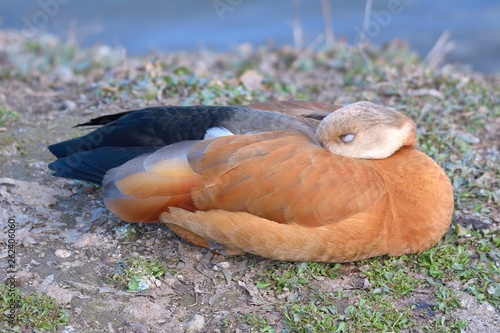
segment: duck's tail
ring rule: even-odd
[[[84,151],[78,151],[67,156],[60,157],[48,165],[48,168],[54,171],[53,176],[85,181],[101,185],[106,172],[113,168],[117,167],[132,159],[141,155],[151,153],[160,147],[103,147],[94,150]],[[57,144],[59,145],[64,144],[64,142]],[[50,149],[56,145],[48,147]],[[50,150],[56,155],[54,151]]]

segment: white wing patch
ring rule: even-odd
[[[227,129],[223,127],[212,127],[214,128],[209,128],[206,132],[204,136],[204,139],[208,139],[226,136],[228,136],[235,135]]]

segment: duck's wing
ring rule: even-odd
[[[330,113],[340,108],[342,106],[331,104],[303,101],[271,101],[269,102],[262,102],[245,105],[240,105],[243,107],[261,110],[280,112],[294,116],[321,121],[326,116]],[[103,126],[135,111],[126,111],[119,113],[107,115],[94,118],[84,123],[76,125],[75,127],[98,126]]]
[[[311,134],[315,131],[313,126],[293,116],[282,113],[235,106],[196,106],[186,107],[169,106],[152,108],[118,114],[116,117],[110,116],[97,118],[89,123],[94,125],[105,124],[83,136],[55,144],[47,147],[58,159],[48,166],[55,171],[55,176],[85,180],[99,184],[107,170],[116,167],[137,156],[153,152],[162,147],[186,140],[202,140],[209,129],[222,127],[235,134],[291,129]],[[104,155],[106,160],[102,162]]]
[[[304,130],[308,127],[295,118],[282,113],[259,110],[236,106],[165,106],[148,108],[94,119],[88,124],[105,124],[83,136],[48,146],[49,150],[57,157],[66,157],[79,152],[89,151],[103,147],[161,147],[185,140],[201,140],[209,128],[223,127],[236,134],[277,130],[289,128],[289,127]]]

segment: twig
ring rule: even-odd
[[[451,34],[449,31],[445,30],[441,35],[433,47],[427,55],[423,61],[431,68],[436,68],[442,61],[447,54],[455,47],[454,43],[450,39]]]
[[[302,49],[303,39],[303,30],[301,25],[300,14],[300,0],[293,0],[292,4],[293,8],[293,12],[294,14],[292,26],[294,43],[296,49]]]
[[[366,43],[366,33],[368,29],[370,22],[370,16],[372,9],[372,0],[367,0],[366,2],[365,9],[364,18],[361,35],[359,39],[359,43],[363,44]]]
[[[321,4],[324,24],[325,35],[326,43],[327,47],[333,47],[335,43],[334,31],[333,28],[331,16],[331,9],[330,5],[329,0],[321,0]]]

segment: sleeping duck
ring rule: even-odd
[[[48,146],[57,159],[49,165],[55,176],[77,179],[102,184],[105,205],[120,218],[129,222],[163,222],[175,233],[189,242],[223,254],[238,254],[251,253],[276,260],[299,261],[348,262],[383,255],[398,255],[421,252],[436,244],[449,227],[453,210],[453,196],[450,181],[444,172],[432,159],[415,149],[416,141],[415,123],[395,110],[363,101],[341,107],[327,104],[294,101],[262,103],[245,106],[171,106],[151,108],[95,118],[83,126],[101,126],[84,136]]]

